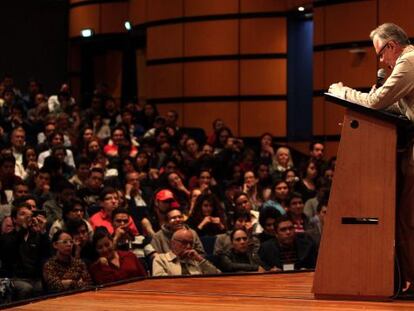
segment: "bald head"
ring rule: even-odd
[[[171,251],[179,257],[185,252],[189,250],[193,249],[194,239],[192,232],[190,230],[184,228],[182,229],[176,230],[172,236],[171,243]]]

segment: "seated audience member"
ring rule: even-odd
[[[249,170],[244,173],[244,177],[243,192],[246,193],[252,205],[253,210],[258,211],[260,208],[263,202],[263,196],[262,196],[260,187],[258,185],[258,180],[254,172],[250,170]]]
[[[257,237],[260,241],[260,243],[263,243],[270,239],[274,239],[275,237],[275,230],[274,225],[276,221],[276,219],[283,215],[277,210],[271,207],[265,207],[267,208],[262,208],[259,218],[259,222],[263,230]]]
[[[155,233],[151,223],[149,219],[146,200],[144,198],[144,194],[141,189],[140,184],[139,173],[135,171],[126,174],[125,197],[127,201],[131,215],[134,221],[137,228],[143,228],[139,230],[145,233],[150,236],[153,236]]]
[[[37,200],[39,206],[43,206],[43,205],[46,201],[51,199],[52,197],[50,189],[51,179],[51,175],[49,171],[44,168],[41,168],[34,177],[33,181],[33,185],[31,193],[36,199],[36,202]]]
[[[48,143],[49,149],[40,153],[38,157],[38,167],[41,168],[44,164],[45,159],[52,154],[52,148],[55,146],[62,145],[64,142],[64,136],[61,132],[55,131],[48,136]],[[64,155],[64,162],[68,165],[72,167],[75,167],[75,163],[73,154],[71,150],[70,149],[66,149]]]
[[[285,180],[288,185],[289,189],[289,192],[293,192],[297,183],[300,179],[296,170],[292,168],[293,169],[287,169],[282,175],[282,179]]]
[[[306,232],[313,229],[313,225],[310,222],[309,218],[303,212],[304,208],[304,204],[300,193],[293,192],[290,196],[288,200],[288,215],[291,219],[294,225],[295,231],[297,233],[301,233]]]
[[[103,284],[127,279],[137,277],[145,277],[146,273],[144,268],[136,256],[131,252],[127,251],[115,250],[115,249],[112,237],[105,227],[98,227],[95,231],[93,239],[93,245],[99,257],[97,261],[91,265],[89,270],[93,280],[97,284]]]
[[[285,147],[279,147],[276,152],[272,159],[271,169],[270,169],[273,179],[274,180],[281,179],[283,174],[285,171],[294,167],[293,161],[291,155],[289,148]]]
[[[113,188],[108,187],[104,188],[100,195],[100,202],[101,210],[97,213],[92,216],[89,220],[93,228],[102,226],[106,228],[110,234],[114,234],[114,229],[112,225],[112,213],[115,209],[119,207],[120,204],[119,197],[117,190]],[[132,234],[138,235],[138,231],[131,217],[129,217],[129,221],[127,225]]]
[[[14,157],[10,154],[6,154],[4,155],[0,155],[0,178],[1,186],[2,190],[11,192],[12,193],[15,183],[19,183],[23,180],[15,174],[15,164],[16,162]],[[11,196],[10,194],[10,199],[8,200],[11,200]]]
[[[69,179],[69,182],[73,184],[76,188],[77,190],[82,188],[85,187],[90,174],[91,161],[86,157],[81,157],[77,160],[76,173],[76,174]]]
[[[99,197],[101,192],[103,188],[104,177],[104,173],[103,169],[95,167],[91,169],[87,181],[86,179],[85,187],[80,188],[77,193],[77,196],[83,200],[86,205],[88,215],[90,218],[94,214],[99,211]]]
[[[315,244],[311,237],[305,234],[296,234],[292,220],[287,216],[282,216],[275,222],[276,239],[269,240],[262,244],[259,250],[259,255],[264,267],[267,271],[282,271],[305,269],[303,268],[311,269],[315,268],[317,255],[316,245]]]
[[[75,197],[75,187],[71,183],[66,180],[61,180],[56,187],[57,192],[55,196],[51,199],[47,201],[43,204],[43,209],[46,213],[47,221],[49,227],[57,220],[62,220],[62,214],[63,206],[64,202],[68,202]]]
[[[5,277],[12,278],[16,293],[16,299],[26,299],[40,294],[43,291],[41,278],[42,272],[41,268],[45,260],[49,255],[49,242],[46,230],[46,218],[40,214],[34,217],[30,205],[23,203],[14,207],[11,214],[12,219],[14,223],[14,230],[9,233],[0,236],[0,259],[2,263],[0,276]]]
[[[317,184],[319,173],[319,168],[315,160],[308,160],[303,166],[301,171],[301,175],[302,179],[298,181],[295,185],[295,192],[301,193],[304,203],[309,199],[314,197],[317,192]]]
[[[93,228],[85,218],[85,210],[84,203],[79,199],[75,197],[63,202],[62,211],[62,219],[57,219],[52,225],[49,231],[49,237],[51,240],[55,232],[59,230],[63,230],[67,231],[67,222],[76,219],[83,219],[87,227],[89,236],[92,237],[93,233]]]
[[[51,241],[56,254],[46,262],[43,268],[43,278],[46,286],[49,291],[60,291],[76,289],[80,289],[91,285],[92,281],[86,266],[84,262],[81,260],[72,256],[72,251],[74,242],[70,234],[62,230],[58,230],[54,234]]]
[[[189,207],[189,200],[190,192],[186,187],[184,184],[183,179],[177,172],[173,171],[173,172],[168,173],[166,177],[168,185],[169,190],[173,193],[183,212],[188,213]]]
[[[169,252],[156,255],[153,262],[153,276],[185,275],[210,274],[215,274],[221,272],[193,248],[194,242],[194,237],[192,232],[187,229],[183,228],[174,232],[171,239]]]
[[[189,218],[187,222],[191,228],[193,228],[197,232],[199,236],[213,236],[225,232],[226,226],[225,227],[226,222],[225,220],[224,211],[217,197],[213,194],[201,194],[197,199],[195,205],[192,215]]]
[[[135,235],[129,230],[128,225],[130,217],[128,211],[124,208],[118,208],[113,211],[112,216],[112,223],[114,230],[113,239],[114,247],[118,250],[130,251],[134,253],[141,261],[146,267],[147,263],[147,258],[149,262],[149,260],[156,252],[154,248],[150,243],[151,239],[146,237],[142,235]]]
[[[243,229],[236,229],[230,234],[231,244],[231,249],[225,253],[220,256],[220,267],[223,272],[251,272],[255,271],[264,272],[264,270],[261,266],[260,259],[256,253],[249,249],[249,240],[248,233]]]
[[[166,222],[161,228],[153,237],[151,243],[155,250],[159,253],[166,253],[170,250],[171,238],[175,231],[185,228],[193,233],[194,245],[194,249],[204,257],[205,253],[203,246],[197,233],[186,225],[184,221],[184,216],[179,208],[171,208],[166,214]]]
[[[73,251],[73,255],[75,258],[82,259],[88,266],[96,260],[96,253],[93,247],[92,242],[93,232],[88,232],[89,229],[88,224],[84,219],[75,218],[67,221],[66,225],[68,233],[73,237],[74,244]]]
[[[282,180],[277,180],[279,181],[276,181],[273,187],[269,200],[268,200],[263,204],[262,208],[272,207],[273,208],[277,210],[281,215],[285,215],[286,214],[287,204],[287,200],[289,196],[289,187],[286,181]]]
[[[166,216],[167,212],[172,208],[179,208],[179,205],[171,191],[167,189],[161,189],[155,193],[153,203],[153,213],[154,214],[150,215],[152,226],[157,232],[163,225],[168,223]]]
[[[259,223],[259,217],[260,213],[258,211],[252,210],[253,206],[247,194],[243,192],[242,192],[240,193],[239,193],[234,196],[234,200],[236,208],[236,211],[241,212],[245,211],[249,213],[251,215],[252,233],[257,235],[263,231]]]
[[[233,230],[239,229],[243,229],[248,233],[249,239],[249,247],[253,252],[257,252],[260,246],[260,242],[255,235],[253,236],[251,219],[251,215],[245,211],[239,211],[233,214],[233,218],[232,222],[234,223]],[[228,231],[225,233],[217,235],[216,241],[215,242],[213,254],[216,255],[220,255],[227,252],[231,249],[231,241],[230,236],[232,231]]]
[[[329,187],[323,187],[319,188],[315,197],[308,200],[306,202],[304,206],[304,213],[310,218],[314,217],[316,215],[318,206],[320,201],[326,201],[329,199],[330,189]]]
[[[324,200],[321,200],[318,205],[316,215],[310,219],[310,223],[311,223],[313,227],[314,228],[308,231],[308,232],[312,238],[313,238],[319,248],[319,246],[320,242],[323,231],[324,223],[327,210],[328,201]]]

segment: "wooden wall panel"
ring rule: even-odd
[[[325,28],[324,24],[325,12],[325,8],[323,7],[318,7],[313,9],[313,37],[314,45],[319,45],[324,44],[325,40]]]
[[[109,93],[113,95],[116,98],[120,98],[121,94],[122,80],[122,51],[109,51],[104,54],[95,57],[94,62],[94,81],[97,83],[102,82],[108,84],[109,88]]]
[[[100,5],[91,5],[87,6],[76,7],[70,10],[69,15],[69,37],[79,37],[81,30],[86,28],[90,28],[94,29],[95,33],[100,33]]]
[[[210,103],[192,103],[184,104],[183,109],[183,125],[187,127],[199,127],[203,128],[206,132],[208,134],[212,132],[212,123],[214,119],[221,118],[228,127],[232,130],[234,135],[238,135],[237,128],[238,128],[239,108],[238,102],[214,102]]]
[[[283,11],[287,10],[288,7],[286,1],[266,0],[240,0],[241,10],[241,12],[266,12]]]
[[[259,136],[265,132],[269,132],[276,136],[286,136],[286,117],[287,105],[285,101],[262,101],[258,102],[240,102],[240,135],[252,137]]]
[[[101,33],[125,33],[126,31],[124,24],[128,19],[128,2],[122,2],[120,3],[107,3],[101,4]]]
[[[208,15],[227,14],[231,14],[238,13],[239,7],[239,0],[207,0],[209,1],[203,0],[184,0],[185,6],[185,16],[199,16]]]
[[[306,142],[289,142],[288,141],[287,146],[292,149],[300,152],[306,155],[310,154],[309,153],[309,146],[310,142],[308,141],[304,141]],[[296,167],[299,167],[301,163],[294,163]]]
[[[370,87],[375,83],[376,79],[377,65],[375,53],[372,47],[363,49],[367,52],[362,54],[356,53],[351,53],[350,50],[334,50],[325,52],[325,83],[324,88],[327,89],[329,85],[335,82],[342,81],[346,85],[352,87]]]
[[[147,1],[145,0],[129,0],[129,21],[130,21],[132,25],[136,25],[145,23],[147,20]]]
[[[327,6],[325,8],[325,43],[351,42],[356,41],[364,41],[369,40],[369,34],[372,29],[375,28],[377,23],[376,18],[376,10],[377,12],[376,0],[368,0],[366,1],[345,3]]]
[[[214,21],[202,22],[186,23],[184,27],[185,38],[184,43],[184,52],[185,56],[198,56],[215,55],[234,54],[238,54],[239,40],[238,41],[239,25],[238,20],[224,20],[222,21]]]
[[[147,94],[148,98],[175,97],[179,97],[183,96],[183,64],[168,64],[170,65],[148,66],[147,69]]]
[[[378,25],[382,24],[386,22],[392,22],[397,24],[404,29],[407,33],[409,37],[413,37],[414,35],[413,19],[414,5],[414,1],[410,0],[395,0],[391,1],[387,0],[379,0],[379,18]]]
[[[284,95],[287,91],[286,86],[286,78],[287,76],[286,59],[276,59],[274,60],[247,60],[241,61],[240,86],[240,93],[243,95],[271,95],[280,94]]]
[[[313,52],[313,86],[314,90],[318,90],[325,89],[326,87],[324,77],[325,76],[324,72],[325,70],[324,53],[323,51]]]
[[[160,104],[156,106],[160,116],[166,117],[168,111],[173,110],[177,111],[178,115],[179,115],[178,124],[181,128],[183,125],[183,118],[184,104],[178,103],[180,104]]]
[[[150,27],[147,31],[147,51],[148,59],[166,58],[181,57],[183,56],[183,24],[172,24],[174,25],[169,25],[154,27]]]
[[[313,114],[312,119],[313,131],[313,135],[324,135],[325,133],[325,102],[323,96],[318,96],[320,97],[314,97],[313,100],[313,104],[312,108]]]
[[[287,33],[286,18],[258,18],[256,19],[242,19],[240,22],[240,30],[241,34],[240,39],[240,44],[241,54],[258,53],[287,53]]]
[[[168,19],[175,18],[183,16],[183,4],[184,0],[147,0],[148,20],[149,21]]]
[[[202,62],[184,63],[184,92],[185,96],[213,96],[234,95],[238,95],[238,78],[239,74],[237,61],[214,61],[210,62]]]

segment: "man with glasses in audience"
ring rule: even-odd
[[[185,228],[181,228],[174,232],[171,239],[170,246],[171,250],[166,253],[156,255],[153,264],[153,276],[185,275],[214,274],[221,272],[200,254],[194,249],[194,239],[193,232]]]
[[[267,241],[262,244],[259,250],[259,255],[263,263],[264,269],[269,271],[288,271],[304,269],[315,269],[317,254],[316,246],[311,237],[306,234],[296,234],[292,220],[287,216],[285,215],[278,218],[275,222],[276,239],[272,239]]]
[[[197,252],[203,256],[205,256],[205,251],[201,241],[198,235],[195,231],[191,229],[185,224],[184,217],[180,209],[176,208],[171,208],[166,214],[166,222],[161,228],[153,237],[151,243],[155,250],[159,253],[166,253],[170,251],[171,239],[175,232],[181,229],[187,229],[192,233],[194,241],[194,248]]]

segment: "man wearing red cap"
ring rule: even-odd
[[[179,205],[171,191],[167,189],[162,189],[155,194],[154,201],[154,205],[153,207],[156,218],[153,224],[154,231],[160,229],[162,225],[166,224],[166,213],[172,208],[179,208]]]

